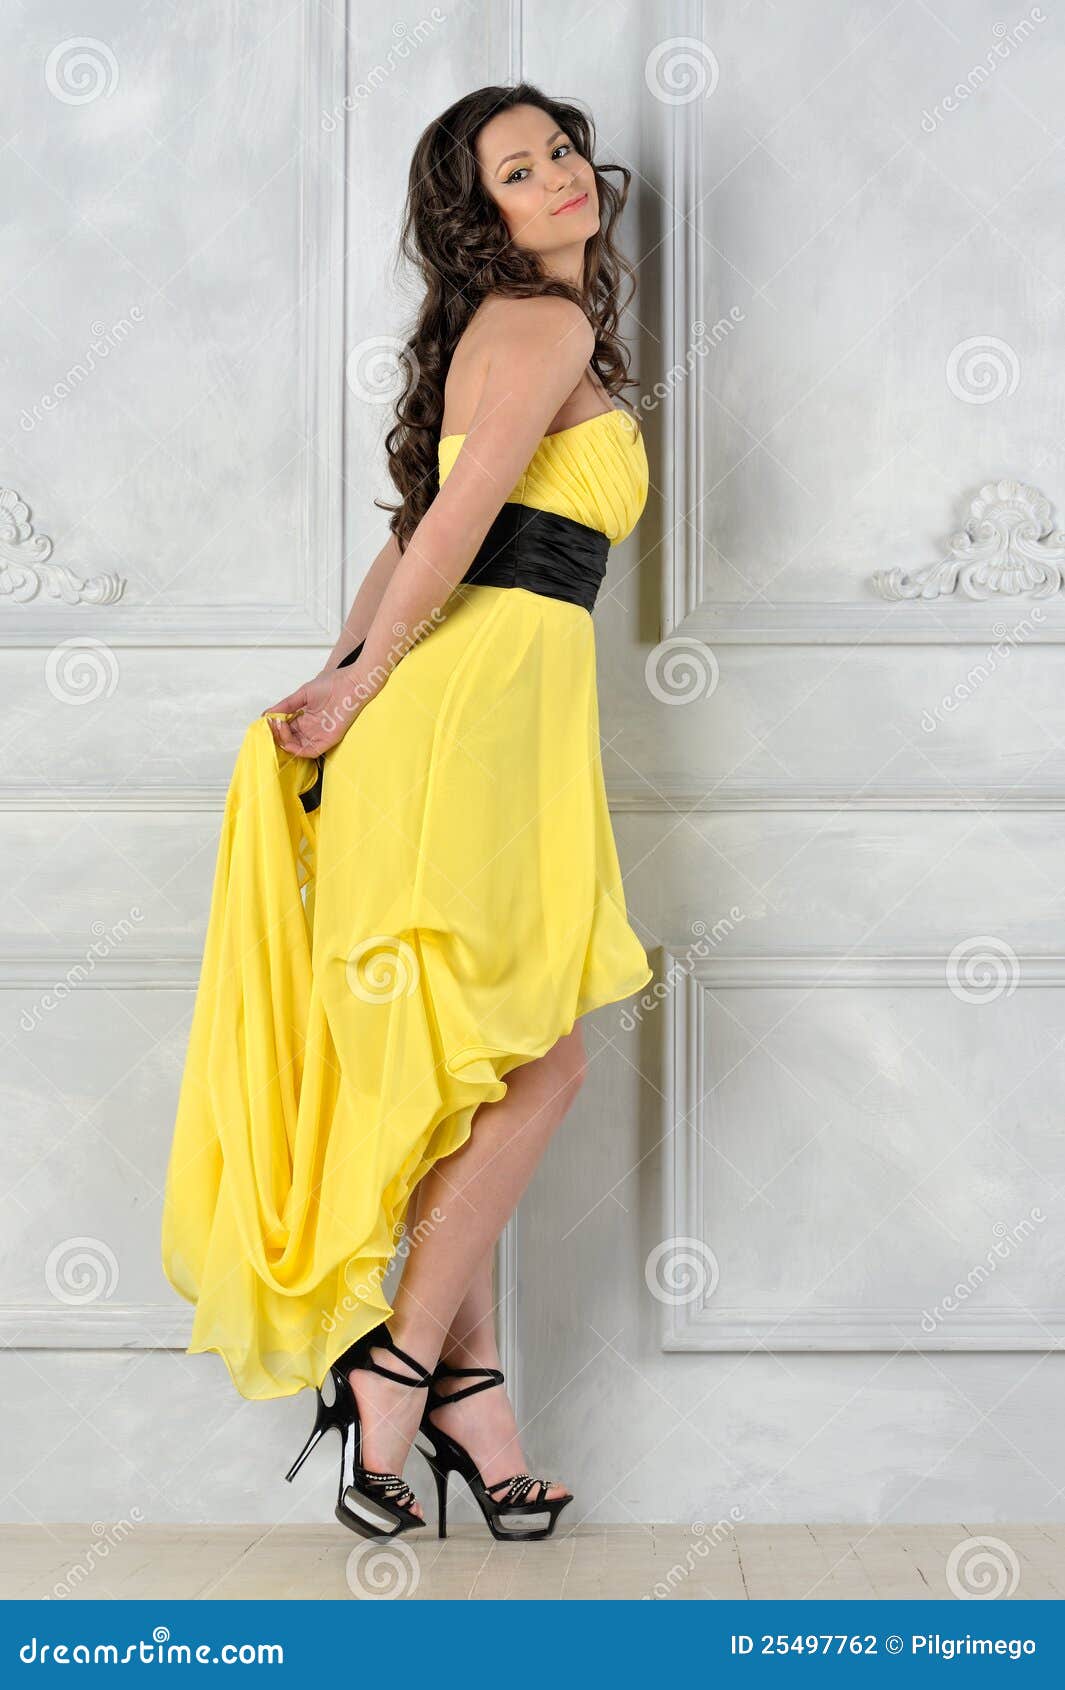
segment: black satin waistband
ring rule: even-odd
[[[591,612],[605,574],[610,542],[605,533],[557,514],[513,502],[503,506],[462,580],[468,584],[518,587],[575,604]]]
[[[591,613],[605,573],[610,542],[604,533],[558,514],[515,503],[504,504],[462,580],[463,584],[517,587],[578,605]],[[325,757],[318,757],[315,783],[299,795],[306,813],[320,806]],[[337,664],[338,668],[352,664],[363,650],[363,640]]]

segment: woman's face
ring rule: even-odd
[[[483,184],[498,207],[515,246],[546,255],[586,242],[599,231],[599,207],[592,164],[577,152],[574,143],[549,114],[537,107],[524,105],[501,112],[486,123],[476,138],[476,150]]]

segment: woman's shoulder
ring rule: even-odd
[[[534,346],[544,350],[562,346],[586,363],[594,349],[595,332],[584,310],[573,300],[553,293],[524,297],[492,295],[482,302],[477,314],[479,333],[483,345],[494,352],[525,351]]]
[[[453,359],[459,361],[458,367],[483,365],[489,360],[496,366],[510,361],[558,353],[582,368],[590,360],[595,344],[595,332],[584,311],[577,303],[562,296],[546,294],[523,297],[489,295],[479,306],[457,342]]]
[[[456,346],[445,382],[445,415],[466,418],[474,413],[489,381],[521,386],[537,380],[545,364],[576,387],[594,352],[595,334],[584,312],[576,303],[559,295],[539,295],[521,298],[490,296],[481,303]],[[449,422],[442,433],[455,432]]]

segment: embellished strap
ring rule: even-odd
[[[507,1493],[502,1497],[497,1499],[502,1507],[530,1502],[537,1503],[545,1500],[548,1489],[557,1481],[531,1477],[526,1473],[520,1473],[509,1478],[501,1480],[485,1488],[488,1495],[505,1487]],[[530,1495],[533,1486],[539,1486],[539,1493],[534,1497]]]
[[[391,1473],[380,1473],[356,1466],[355,1475],[365,1487],[376,1487],[381,1490],[383,1499],[402,1507],[409,1507],[416,1499],[415,1494],[409,1485],[399,1475]]]

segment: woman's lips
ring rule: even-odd
[[[569,211],[578,209],[585,204],[588,198],[587,191],[572,199],[556,209],[553,215],[559,215]]]

